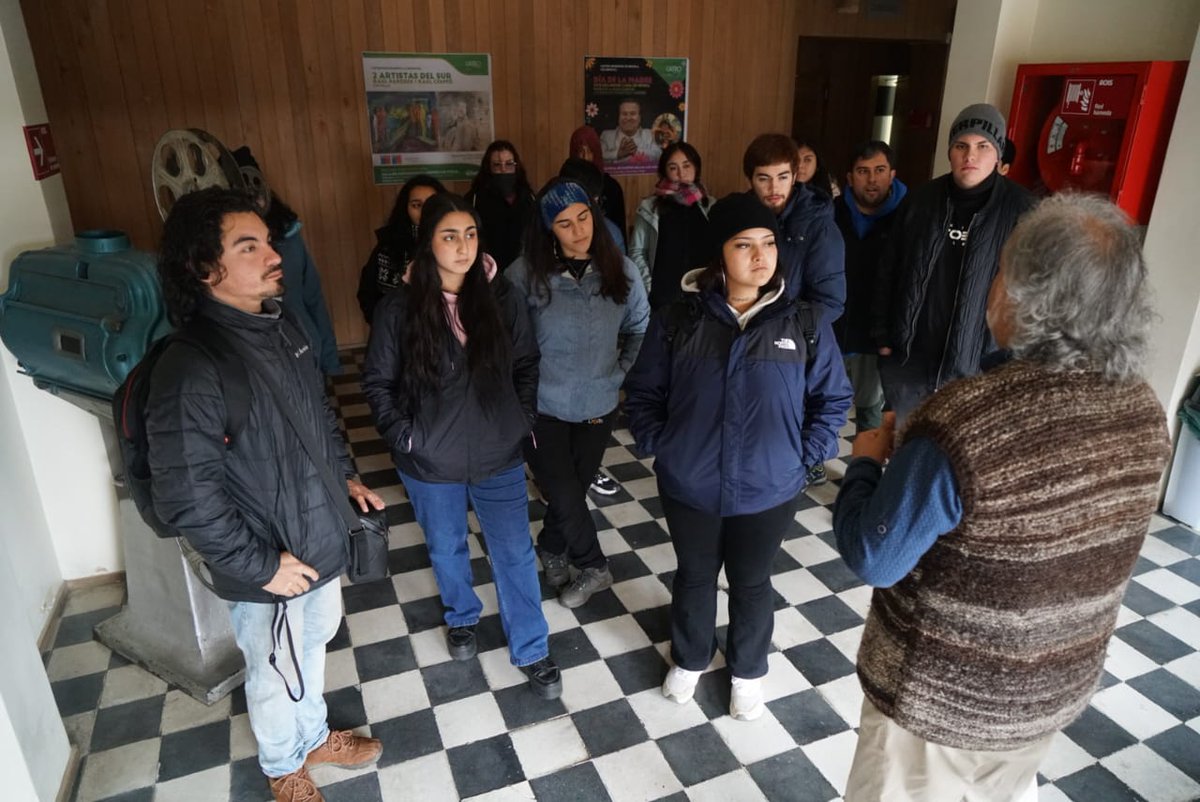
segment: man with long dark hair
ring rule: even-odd
[[[233,441],[227,433],[222,375],[211,358],[184,340],[171,343],[154,367],[145,420],[156,515],[187,538],[209,567],[216,593],[228,602],[235,639],[246,661],[246,702],[262,768],[276,800],[320,800],[307,768],[325,762],[345,767],[365,765],[380,757],[380,741],[328,729],[323,692],[326,644],[335,634],[343,617],[339,577],[348,568],[347,527],[321,480],[323,470],[345,477],[347,491],[365,512],[368,504],[382,510],[384,501],[356,480],[338,425],[325,396],[323,378],[305,334],[287,319],[278,300],[283,291],[281,258],[270,246],[268,229],[251,198],[239,192],[213,188],[181,196],[165,222],[158,268],[170,319],[179,328],[207,327],[245,362],[250,401],[249,424]],[[323,454],[322,465],[316,466],[275,398],[280,395]],[[274,647],[273,632],[277,620],[291,628],[287,646]]]

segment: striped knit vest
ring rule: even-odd
[[[950,459],[958,485],[963,515],[957,528],[940,538],[908,575],[892,588],[875,590],[858,657],[858,672],[865,694],[878,709],[907,730],[934,743],[969,750],[1010,750],[1031,743],[1066,726],[1084,709],[1096,687],[1124,591],[1156,505],[1158,482],[1169,452],[1164,412],[1146,383],[1114,383],[1090,372],[1054,372],[1026,362],[1013,362],[998,369],[946,386],[911,415],[903,437],[930,437]]]

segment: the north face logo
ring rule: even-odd
[[[774,341],[774,345],[778,348],[784,350],[789,350],[794,351],[798,349],[794,341],[790,338],[785,337]]]

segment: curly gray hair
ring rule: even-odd
[[[1135,379],[1143,373],[1151,325],[1155,317],[1146,280],[1147,272],[1138,232],[1116,206],[1101,196],[1067,193],[1044,199],[1020,221],[1004,247],[1002,265],[1008,298],[1012,305],[1014,329],[1009,345],[1015,357],[1034,361],[1059,370],[1094,370],[1117,382]]]

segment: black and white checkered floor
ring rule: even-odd
[[[564,695],[552,703],[536,699],[507,660],[487,561],[477,534],[471,537],[477,589],[485,605],[478,662],[452,663],[445,650],[441,607],[422,536],[356,385],[355,354],[345,354],[348,373],[334,382],[337,398],[359,470],[387,500],[392,527],[392,579],[371,585],[344,587],[346,621],[329,649],[326,693],[331,724],[380,737],[385,749],[377,767],[353,772],[323,766],[312,773],[330,802],[477,800],[833,800],[842,792],[854,748],[861,695],[853,664],[871,591],[847,570],[832,545],[830,510],[844,463],[828,463],[831,483],[808,491],[775,563],[776,619],[764,717],[753,723],[728,718],[729,678],[719,659],[703,677],[694,701],[681,707],[664,699],[658,689],[667,668],[669,587],[675,565],[650,464],[631,453],[629,432],[618,428],[603,464],[623,488],[616,497],[598,500],[594,514],[617,582],[580,609],[569,611],[544,592],[552,655],[563,669]],[[1082,717],[1058,736],[1042,771],[1041,801],[1200,800],[1200,535],[1155,516],[1112,640],[1101,689]],[[45,663],[66,728],[84,757],[73,799],[135,802],[266,800],[271,797],[257,764],[241,690],[208,708],[112,653],[92,638],[92,626],[119,611],[124,587],[108,586],[72,595]],[[535,534],[544,507],[530,502]]]

